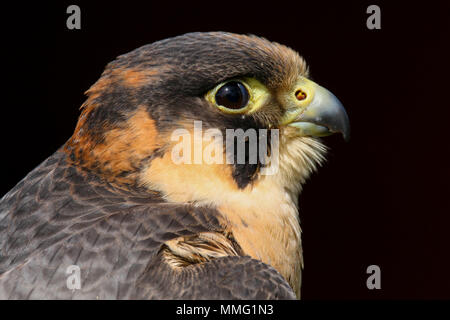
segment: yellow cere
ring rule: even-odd
[[[314,82],[304,77],[300,77],[292,88],[291,87],[288,91],[281,94],[281,102],[282,100],[286,111],[282,121],[281,122],[282,125],[290,123],[296,119],[306,108],[313,101],[315,94],[318,85]]]

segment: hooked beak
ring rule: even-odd
[[[318,137],[327,136],[336,133],[341,133],[347,142],[350,136],[350,126],[348,116],[343,106],[336,96],[334,96],[331,92],[310,80],[302,77],[296,84],[293,91],[287,94],[284,98],[287,106],[287,110],[281,125],[286,125],[297,128],[301,135]]]

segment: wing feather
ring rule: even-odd
[[[295,299],[295,295],[287,283],[275,269],[261,262],[244,256],[224,256],[197,263],[193,263],[178,269],[172,267],[162,256],[162,250],[168,241],[182,237],[190,237],[204,233],[224,233],[217,218],[220,213],[213,209],[197,207],[187,204],[166,203],[157,193],[152,195],[139,189],[126,190],[107,183],[92,175],[82,172],[66,163],[64,152],[58,151],[33,171],[0,200],[0,299],[7,299],[277,299]],[[73,290],[67,288],[67,268],[76,264],[80,269],[81,289]]]

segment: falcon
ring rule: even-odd
[[[0,200],[0,299],[300,299],[303,259],[298,211],[298,198],[304,182],[324,160],[326,148],[318,138],[335,132],[349,138],[349,120],[343,106],[333,94],[309,79],[308,67],[300,55],[287,47],[259,37],[218,32],[184,34],[150,44],[120,56],[107,65],[99,80],[86,92],[87,97],[73,135],[63,146],[31,172]],[[172,134],[179,129],[192,134],[194,144],[202,140],[202,151],[214,143],[213,154],[223,156],[224,162],[191,161],[179,162],[174,160],[174,149],[180,143]],[[243,161],[229,161],[237,158],[240,143],[245,151],[253,150],[251,138],[235,139],[226,145],[229,129],[256,132],[258,142],[270,142],[266,151],[255,162],[246,154]],[[216,130],[216,139],[195,136],[195,122],[200,122],[203,130]],[[273,174],[263,174],[270,156],[278,165]],[[178,155],[194,158],[189,146]]]

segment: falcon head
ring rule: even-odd
[[[258,193],[268,198],[274,188],[286,191],[296,201],[302,183],[324,158],[325,148],[317,138],[334,133],[341,133],[347,139],[349,135],[349,119],[339,100],[329,91],[308,79],[308,69],[304,60],[294,51],[282,45],[254,36],[247,36],[221,32],[191,33],[146,45],[122,56],[108,64],[100,79],[87,92],[88,96],[74,134],[64,147],[70,159],[78,166],[119,185],[143,188],[160,192],[167,201],[205,203],[217,206],[232,201],[246,202],[246,195]],[[259,156],[255,164],[247,155],[243,163],[228,161],[237,157],[237,147],[230,151],[226,146],[227,133],[229,129],[255,130],[258,141],[269,141],[266,156],[273,154],[272,133],[277,130],[277,171],[270,175],[261,174],[268,164]],[[173,160],[174,150],[181,140],[174,139],[173,133],[180,129],[191,134],[191,150],[184,149],[180,154],[192,160],[182,163]],[[210,163],[195,161],[195,146],[200,138],[202,152],[209,150],[214,157],[222,157],[223,163]],[[210,129],[222,134],[220,139],[195,135],[195,121],[202,124],[203,134]],[[245,149],[249,151],[253,142],[245,136]]]

